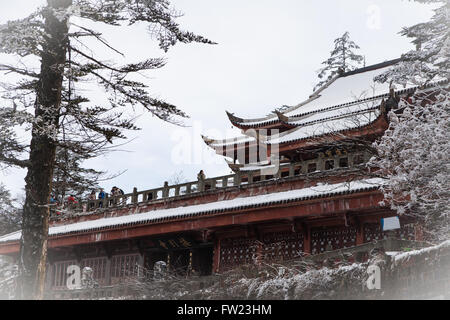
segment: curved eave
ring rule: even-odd
[[[233,126],[243,130],[248,130],[252,129],[261,130],[271,130],[276,129],[280,130],[285,129],[290,129],[291,127],[290,125],[282,122],[279,116],[280,112],[274,110],[275,116],[270,116],[266,118],[256,119],[246,119],[244,120],[235,116],[227,111],[228,117]]]
[[[227,141],[225,140],[220,141],[208,138],[202,135],[203,140],[207,146],[214,150],[217,154],[224,156],[226,156],[228,152],[229,153],[234,151],[235,152],[238,150],[249,148],[251,146],[257,146],[257,141],[246,141],[231,143],[234,141],[232,140]]]
[[[225,160],[227,164],[233,172],[238,172],[246,168],[246,165],[240,164],[236,164],[233,162],[225,159]],[[263,169],[267,166],[271,164],[270,163],[269,161],[266,161],[262,162],[256,163],[253,165],[258,167],[258,169],[252,170],[249,171],[254,171],[258,170]]]
[[[289,126],[288,121],[282,121],[278,115],[290,114],[300,108],[299,113],[301,115],[301,107],[312,102],[314,100],[320,97],[321,92],[331,86],[337,79],[346,77],[365,72],[371,71],[393,65],[399,62],[402,59],[394,59],[387,61],[341,74],[336,75],[317,90],[306,100],[281,112],[274,111],[275,115],[270,115],[265,117],[253,119],[245,119],[237,116],[227,111],[227,115],[231,123],[235,126],[241,129],[267,129],[288,128]],[[319,110],[320,112],[324,110]]]
[[[226,111],[226,113],[231,123],[236,127],[242,129],[247,129],[256,128],[260,129],[269,128],[273,128],[280,124],[276,115],[271,115],[263,118],[251,119],[244,119],[236,116],[232,113]]]

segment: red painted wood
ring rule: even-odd
[[[316,199],[294,203],[275,205],[262,209],[249,209],[226,213],[222,213],[209,216],[187,218],[143,225],[137,225],[83,233],[70,235],[54,236],[49,239],[49,248],[124,239],[128,239],[160,234],[217,228],[221,228],[236,225],[242,225],[287,219],[298,218],[325,218],[335,216],[347,212],[359,212],[363,213],[364,210],[377,210],[381,209],[378,204],[384,197],[378,190],[353,194],[342,196],[338,196],[326,199]],[[6,254],[17,253],[19,249],[18,243],[6,243],[0,245],[0,254]]]

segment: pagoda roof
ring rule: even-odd
[[[268,136],[261,134],[259,138],[261,144],[271,145],[272,144],[282,144],[305,139],[313,138],[329,134],[335,134],[343,131],[356,129],[368,126],[376,121],[382,115],[381,108],[382,104],[389,98],[389,94],[367,99],[356,101],[352,103],[329,108],[320,112],[316,112],[300,115],[293,117],[287,117],[280,115],[280,121],[287,124],[291,129],[276,135]],[[207,138],[203,136],[204,141],[211,147],[218,152],[222,152],[226,149],[231,147],[240,148],[245,148],[246,144],[251,143],[257,143],[256,138],[244,135],[240,137],[226,140],[216,140]]]
[[[385,72],[392,66],[401,60],[396,59],[338,75],[318,90],[305,101],[296,106],[274,111],[273,115],[258,119],[241,119],[227,112],[233,124],[241,128],[243,135],[236,138],[224,140],[216,140],[203,137],[206,143],[220,153],[226,148],[233,147],[237,149],[243,148],[250,143],[257,143],[255,131],[247,129],[254,129],[259,132],[259,139],[262,144],[286,143],[338,132],[348,129],[355,129],[369,125],[379,117],[381,112],[381,105],[392,97],[412,92],[418,88],[416,84],[410,83],[405,85],[378,83],[372,79]],[[267,136],[259,129],[278,128],[286,129],[275,137]],[[427,86],[433,86],[432,82]],[[442,83],[440,81],[433,84]],[[272,134],[273,130],[268,132]]]
[[[399,62],[401,59],[395,59],[338,75],[329,81],[323,86],[316,91],[306,100],[294,106],[276,110],[271,114],[263,118],[245,119],[228,112],[226,113],[233,125],[242,129],[249,129],[253,128],[257,129],[281,127],[287,123],[281,120],[280,117],[295,117],[320,112],[332,108],[354,103],[356,101],[373,98],[379,96],[388,95],[392,86],[396,90],[406,89],[415,86],[412,84],[404,86],[403,85],[384,83],[375,83],[373,78],[387,71],[393,65]]]
[[[329,134],[336,134],[340,132],[364,127],[369,125],[376,121],[382,114],[380,109],[380,105],[377,106],[349,113],[345,113],[340,115],[335,115],[331,117],[314,121],[303,123],[299,120],[296,128],[268,138],[265,144],[279,144],[288,143],[299,140],[313,138]]]

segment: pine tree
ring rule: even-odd
[[[432,81],[436,81],[440,79],[448,79],[450,75],[450,2],[445,0],[413,0],[422,3],[440,3],[443,5],[434,10],[435,12],[430,21],[403,28],[400,34],[412,39],[412,43],[416,46],[416,50],[412,50],[402,55],[400,62],[387,72],[377,77],[376,80],[381,82],[392,81],[400,84],[413,83],[417,85],[422,86]]]
[[[63,199],[70,194],[74,194],[79,200],[91,192],[91,190],[99,188],[98,181],[107,179],[104,171],[100,171],[90,168],[83,167],[82,163],[91,157],[91,155],[82,156],[66,149],[57,148],[56,152],[54,173],[52,187],[52,192],[55,197],[59,199]]]
[[[145,84],[131,79],[131,75],[163,67],[166,62],[162,58],[151,58],[140,62],[118,65],[98,59],[93,53],[86,50],[85,39],[93,39],[115,54],[121,53],[110,45],[96,29],[71,22],[70,18],[75,16],[91,25],[97,23],[123,28],[125,24],[147,24],[150,33],[158,39],[160,48],[165,51],[176,44],[196,42],[210,44],[214,43],[201,36],[182,30],[175,19],[180,16],[171,7],[168,0],[48,0],[45,5],[26,18],[9,22],[0,26],[0,53],[9,54],[23,59],[23,64],[14,65],[0,64],[0,71],[17,74],[23,78],[16,83],[2,85],[7,89],[5,97],[12,103],[0,107],[1,124],[0,141],[0,161],[6,166],[19,166],[27,170],[22,226],[22,235],[20,243],[18,298],[27,299],[41,299],[43,295],[47,249],[49,210],[49,201],[55,169],[56,153],[58,148],[68,150],[75,155],[95,154],[107,150],[107,145],[117,139],[125,138],[125,130],[136,130],[132,117],[128,116],[130,107],[141,106],[162,120],[175,123],[187,115],[172,104],[151,97]],[[98,83],[109,95],[107,105],[94,105],[79,89],[81,83]],[[29,143],[17,135],[13,128],[19,126],[26,129],[32,137]],[[36,69],[24,63],[31,58],[39,60],[40,68]]]
[[[448,78],[450,74],[450,5],[449,1],[418,0],[425,3],[430,2],[443,3],[436,11],[430,21],[402,29],[402,34],[413,39],[416,49],[404,54],[400,62],[387,72],[375,78],[380,82],[412,83],[420,87],[412,96],[399,102],[398,109],[389,112],[390,125],[385,135],[373,145],[378,153],[369,164],[376,169],[378,174],[386,179],[386,183],[382,188],[387,203],[401,215],[411,215],[422,223],[429,239],[434,240],[448,239],[450,234],[450,99]]]
[[[321,81],[315,86],[314,91],[329,81],[338,74],[354,70],[361,66],[362,62],[364,61],[364,57],[355,53],[355,49],[361,49],[354,41],[350,40],[349,32],[345,32],[342,36],[334,40],[334,48],[331,52],[331,57],[321,63],[325,66],[318,71],[318,76]]]
[[[15,204],[14,205],[14,200],[11,196],[10,192],[6,189],[4,185],[0,184],[0,235],[7,234],[16,231],[20,229],[21,217],[19,210]]]

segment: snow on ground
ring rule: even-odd
[[[431,252],[450,247],[450,240],[447,240],[437,245],[417,250],[409,251],[410,252],[399,253],[394,256],[394,264],[397,265],[400,263],[407,261],[412,257],[415,256],[420,255]]]

